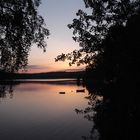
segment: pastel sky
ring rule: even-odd
[[[62,53],[66,53],[70,52],[75,49],[78,49],[79,47],[78,43],[74,42],[72,38],[72,30],[68,29],[67,25],[72,22],[72,21],[76,16],[76,12],[80,9],[84,9],[84,4],[83,0],[42,0],[42,4],[40,6],[39,10],[39,14],[42,15],[45,20],[47,27],[50,31],[51,35],[50,35],[49,39],[45,40],[47,41],[47,48],[46,53],[43,53],[43,50],[40,49],[33,46],[29,56],[29,64],[27,73],[28,72],[41,72],[56,71],[70,69],[79,69],[84,67],[79,67],[73,66],[74,67],[69,67],[68,62],[55,62],[54,58],[58,55]]]

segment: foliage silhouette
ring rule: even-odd
[[[46,29],[45,25],[44,20],[38,13],[37,9],[39,6],[41,2],[41,0],[1,0],[0,3],[0,71],[13,72],[17,71],[20,69],[25,68],[28,63],[28,57],[31,45],[36,44],[39,48],[43,48],[44,52],[45,50],[46,45],[45,41],[45,37],[49,37],[49,33],[48,29]]]
[[[77,14],[79,17],[78,19],[74,19],[72,24],[67,25],[74,30],[74,35],[73,39],[79,43],[81,48],[78,50],[74,50],[72,53],[59,55],[56,59],[56,62],[60,60],[65,61],[66,59],[70,60],[70,65],[77,63],[77,65],[83,64],[87,64],[86,75],[85,74],[86,83],[85,81],[86,86],[89,91],[89,97],[86,98],[89,100],[89,107],[82,110],[74,110],[78,113],[82,113],[89,120],[95,123],[92,128],[90,137],[82,137],[86,140],[94,139],[93,136],[94,130],[97,129],[100,134],[99,140],[138,140],[137,119],[139,116],[140,106],[139,102],[140,96],[139,92],[140,90],[139,86],[140,82],[140,67],[139,69],[140,61],[139,50],[140,44],[140,1],[138,0],[130,1],[132,0],[103,0],[93,1],[88,0],[84,0],[86,7],[92,8],[92,14],[88,14],[79,9]],[[101,101],[99,101],[95,98],[98,97],[100,96],[104,99]],[[90,80],[90,78],[94,78],[94,82],[95,90],[93,84]]]
[[[94,87],[93,88],[93,83],[88,79],[85,84],[89,94],[86,98],[88,102],[88,106],[82,109],[75,109],[75,112],[80,115],[84,115],[82,116],[93,124],[92,128],[90,132],[89,136],[83,136],[81,137],[85,140],[132,140],[136,140],[140,137],[138,137],[137,120],[139,108],[139,100],[138,89],[134,88],[135,87],[130,86],[130,88],[122,87],[118,87],[118,85],[114,84],[115,83],[109,84],[99,85],[94,83]]]
[[[139,13],[139,8],[140,4],[139,0],[133,0],[135,1],[127,0],[111,0],[113,1],[107,0],[97,0],[99,1],[94,0],[90,1],[91,0],[84,0],[86,8],[90,8],[91,10],[91,14],[85,12],[81,10],[80,9],[77,13],[78,18],[73,20],[73,23],[68,25],[69,29],[73,29],[73,34],[74,34],[73,38],[77,43],[78,41],[81,48],[78,50],[74,50],[73,52],[66,54],[62,54],[58,56],[55,60],[58,61],[65,61],[66,59],[70,61],[69,65],[76,64],[78,65],[85,64],[89,67],[96,67],[98,64],[99,59],[102,55],[104,51],[104,45],[102,45],[103,42],[108,34],[109,29],[114,26],[121,25],[121,26],[125,26],[127,21],[131,16],[136,14]]]

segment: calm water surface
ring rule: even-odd
[[[76,93],[76,90],[84,88],[82,86],[78,86],[74,82],[62,81],[64,82],[44,83],[39,82],[33,83],[34,82],[25,83],[27,82],[18,84],[13,87],[13,95],[10,95],[4,98],[0,98],[0,140],[82,140],[82,136],[90,135],[89,134],[93,124],[87,120],[81,115],[76,115],[75,108],[81,109],[86,107],[88,103],[84,97],[88,94],[86,90],[83,92]],[[58,92],[65,92],[65,94],[61,94]]]

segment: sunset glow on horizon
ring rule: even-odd
[[[84,9],[84,5],[83,1],[79,0],[75,1],[76,0],[59,0],[61,1],[55,0],[42,0],[42,3],[39,8],[39,12],[41,16],[43,16],[44,19],[48,29],[50,30],[50,34],[49,39],[46,39],[47,45],[46,51],[45,53],[40,49],[35,46],[33,46],[29,55],[29,63],[27,67],[27,72],[30,73],[48,72],[53,71],[64,71],[69,69],[73,70],[74,69],[78,69],[80,70],[85,68],[85,66],[82,66],[78,67],[75,65],[70,67],[68,62],[55,62],[55,58],[59,55],[63,53],[67,53],[71,52],[76,49],[79,49],[79,44],[75,42],[72,38],[73,34],[72,35],[72,30],[68,29],[67,25],[71,23],[72,23],[72,21],[76,16],[76,12],[80,9]]]

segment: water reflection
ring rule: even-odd
[[[93,81],[88,81],[85,83],[73,80],[62,80],[58,81],[31,81],[21,82],[17,81],[12,83],[13,85],[6,83],[0,85],[0,98],[2,99],[14,97],[10,100],[3,101],[0,105],[0,139],[5,140],[15,140],[19,139],[28,140],[32,139],[37,140],[41,139],[42,140],[85,140],[130,140],[135,140],[137,133],[135,125],[137,124],[136,116],[137,104],[139,104],[137,93],[137,88],[133,88],[132,84],[131,86],[132,90],[125,88],[128,86],[123,85],[124,88],[117,86],[113,84],[105,84],[95,85]]]
[[[71,81],[62,81],[57,83],[43,82],[20,82],[22,83],[17,82],[13,82],[13,85],[9,84],[1,84],[0,96],[3,102],[0,105],[0,139],[5,140],[18,140],[16,139],[25,140],[32,140],[30,139],[39,140],[47,140],[45,139],[52,140],[80,140],[83,138],[80,136],[87,136],[93,124],[89,122],[81,116],[77,115],[74,110],[76,108],[83,108],[87,106],[87,102],[84,97],[88,95],[87,91],[82,85],[77,86],[75,81]],[[9,99],[9,95],[12,95],[13,98],[10,100],[5,100],[5,98]],[[84,92],[75,92],[78,90],[83,90],[84,88]],[[59,92],[65,92],[65,94],[59,94]]]
[[[93,87],[93,82],[89,80],[89,81],[86,82],[86,87],[88,91],[88,96],[84,97],[88,100],[88,105],[85,107],[76,108],[75,111],[78,116],[82,116],[90,122],[92,123],[92,128],[89,135],[84,135],[82,138],[85,140],[137,140],[138,130],[136,126],[137,126],[137,121],[136,116],[138,116],[137,111],[138,109],[139,111],[138,105],[138,101],[139,97],[138,92],[138,88],[136,88],[136,85],[132,85],[128,87],[128,84],[121,86],[119,86],[113,83],[111,84],[107,84],[103,83],[97,84],[95,83]]]
[[[76,108],[75,110],[76,114],[82,116],[92,124],[92,126],[91,130],[90,130],[88,135],[83,135],[82,138],[84,140],[98,140],[100,139],[100,135],[98,131],[98,127],[97,129],[96,125],[94,121],[97,113],[98,113],[97,109],[99,105],[100,107],[103,102],[103,96],[101,96],[98,90],[94,87],[93,86],[93,81],[89,81],[89,84],[87,81],[86,85],[85,85],[88,92],[88,94],[89,95],[85,96],[86,101],[87,99],[88,105],[83,108]]]
[[[53,90],[58,91],[60,90],[61,93],[62,91],[61,92],[62,89],[60,85],[63,85],[65,90],[68,91],[66,90],[70,91],[71,85],[72,86],[78,84],[76,85],[81,86],[81,81],[76,82],[78,81],[75,79],[46,79],[48,80],[44,79],[18,79],[20,80],[8,81],[4,81],[6,80],[0,81],[0,98],[5,98],[10,96],[11,99],[13,96],[13,91],[15,86],[20,85],[20,90],[26,91],[33,90],[33,91],[35,90],[39,90],[43,87],[43,88],[45,87],[47,90],[51,87],[48,85],[55,85],[55,89]],[[72,93],[74,91],[72,90],[71,90]],[[42,85],[46,85],[44,86]],[[69,86],[66,86],[67,85]]]
[[[13,97],[13,85],[12,84],[8,85],[0,84],[0,99],[4,98],[8,98],[6,97],[11,98]]]

